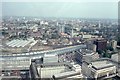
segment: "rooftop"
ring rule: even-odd
[[[56,56],[56,54],[44,54],[44,57],[49,57]]]
[[[59,79],[67,77],[70,77],[76,75],[80,75],[80,72],[72,71],[67,71],[69,72],[65,72],[58,74],[53,75],[53,78]]]
[[[114,66],[114,64],[107,60],[100,60],[102,61],[97,61],[91,62],[93,68],[97,69],[97,70],[105,68],[112,67]]]
[[[24,47],[32,42],[34,40],[31,38],[26,40],[19,39],[15,39],[11,41],[9,41],[5,44],[8,45],[10,47]]]

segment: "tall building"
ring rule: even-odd
[[[115,50],[117,46],[117,41],[113,40],[112,39],[111,44],[112,48]]]
[[[64,33],[65,31],[65,26],[63,25],[61,26],[59,26],[59,33]]]
[[[118,36],[117,34],[118,42],[119,47],[120,45],[120,35],[119,37],[120,33],[120,18],[118,21]]]
[[[99,20],[99,24],[98,27],[101,28],[101,24]]]
[[[95,43],[94,45],[92,41],[88,41],[87,44],[87,49],[92,50],[95,52],[96,52],[96,47]]]
[[[103,39],[99,40],[94,41],[94,44],[96,44],[97,48],[96,47],[97,52],[99,50],[105,50],[107,46],[107,40]]]
[[[118,17],[118,35],[116,36],[118,40],[118,44],[120,47],[120,35],[119,37],[120,33],[120,17]],[[119,10],[118,15],[120,15],[120,8],[118,8],[118,12]],[[118,5],[120,6],[120,1]]]
[[[73,37],[73,34],[74,32],[72,27],[71,33],[71,37]]]

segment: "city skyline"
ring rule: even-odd
[[[118,4],[114,2],[77,2],[79,3],[71,2],[3,2],[2,5],[2,16],[30,16],[34,17],[32,16],[43,17],[56,17],[60,18],[58,17],[73,18],[104,18],[117,19],[118,15],[117,16],[118,12],[117,6]]]
[[[119,58],[120,52],[120,38],[119,33],[120,35],[119,20],[119,4],[118,0],[60,0],[5,0],[0,3],[0,11],[1,15],[0,16],[1,20],[0,21],[1,41],[0,48],[1,46],[0,52],[1,50],[0,57],[0,80],[14,80],[12,79],[19,80],[23,79],[26,80],[37,80],[41,79],[54,80],[62,80],[77,79],[84,80],[82,79],[91,80],[119,80],[120,78]]]

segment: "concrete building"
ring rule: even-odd
[[[5,71],[8,70],[29,70],[30,64],[31,64],[31,60],[30,59],[25,57],[20,57],[22,58],[17,58],[16,60],[12,59],[6,60],[8,59],[4,60],[1,60],[0,64],[2,64],[2,66],[0,66],[1,67],[3,68],[1,70]]]
[[[106,59],[98,59],[100,60],[96,60],[89,63],[84,61],[82,65],[82,71],[85,76],[87,76],[87,78],[91,78],[99,80],[100,78],[100,80],[108,78],[115,77],[117,73],[116,69],[117,69],[115,65],[110,61]]]
[[[111,56],[111,58],[112,60],[118,62],[119,62],[120,54],[118,53],[114,54]]]
[[[45,54],[44,58],[43,56],[43,62],[38,63],[34,62],[33,61],[30,67],[30,71],[33,79],[37,79],[50,78],[57,79],[55,78],[59,79],[57,78],[61,79],[74,76],[79,75],[80,75],[79,78],[81,76],[82,78],[81,71],[81,66],[77,64],[71,64],[67,62],[57,62],[58,58],[58,57],[55,56],[57,55],[48,55]]]
[[[107,46],[107,40],[103,39],[102,40],[100,39],[101,40],[97,40],[93,43],[96,44],[97,48],[96,50],[98,51],[99,50],[105,50]]]
[[[79,78],[79,79],[83,78],[83,76],[81,70],[81,66],[77,64],[72,64],[64,62],[60,63],[48,63],[38,64],[34,62],[33,61],[30,67],[30,71],[32,76],[30,77],[33,79],[37,79],[35,80],[40,79],[50,79],[57,80],[55,79],[59,80],[57,79],[61,80],[71,78],[71,79],[75,78]]]
[[[80,49],[82,50],[76,52],[75,56],[76,60],[82,63],[84,61],[90,62],[90,61],[94,60],[99,59],[99,54],[98,53],[91,50],[84,49]]]
[[[117,41],[113,40],[111,42],[111,47],[115,50],[117,46]]]
[[[72,67],[70,64],[66,63],[50,63],[38,64],[32,63],[30,69],[32,76],[33,79],[37,79],[46,78],[52,78],[53,75],[58,74],[69,71],[73,70],[71,69]]]
[[[65,26],[63,25],[61,26],[59,26],[59,33],[64,33],[65,31]]]
[[[88,39],[92,37],[92,35],[84,35],[83,33],[82,38],[83,39]]]
[[[49,63],[58,62],[58,56],[55,54],[45,54],[43,58],[43,63]]]
[[[111,57],[111,61],[112,61],[115,66],[116,64],[118,74],[116,75],[120,77],[120,53],[115,53],[117,54],[113,54]]]
[[[89,41],[88,43],[87,41],[87,49],[93,50],[95,53],[96,51],[97,46],[94,44],[92,43],[94,42]]]
[[[76,45],[74,46],[66,47],[52,50],[40,51],[34,52],[20,53],[7,55],[7,54],[2,55],[1,53],[0,58],[0,64],[2,64],[2,66],[0,66],[1,71],[2,70],[6,69],[5,70],[15,69],[28,69],[31,63],[31,59],[38,59],[45,56],[43,55],[47,53],[48,54],[58,54],[56,55],[61,54],[63,54],[74,51],[79,50],[81,48],[87,47],[84,45]],[[24,66],[27,66],[27,68],[26,67],[24,68]],[[13,67],[10,67],[11,66]]]
[[[73,71],[70,71],[66,72],[58,74],[53,75],[53,79],[56,80],[57,78],[57,80],[70,79],[78,79],[76,78],[80,79],[84,77],[83,76],[80,72]]]
[[[73,64],[72,69],[73,70],[77,72],[80,72],[81,74],[81,66],[78,64]]]

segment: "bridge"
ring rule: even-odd
[[[0,55],[0,60],[1,60],[0,64],[2,64],[2,66],[0,66],[1,69],[2,67],[2,70],[6,70],[19,69],[29,69],[29,67],[31,63],[31,59],[38,59],[44,56],[44,54],[63,54],[69,52],[76,51],[83,48],[86,48],[86,45],[81,45],[83,44],[79,45],[78,45],[66,47],[52,50],[41,51],[31,52],[23,53],[19,54],[21,53],[16,54],[6,55]]]

